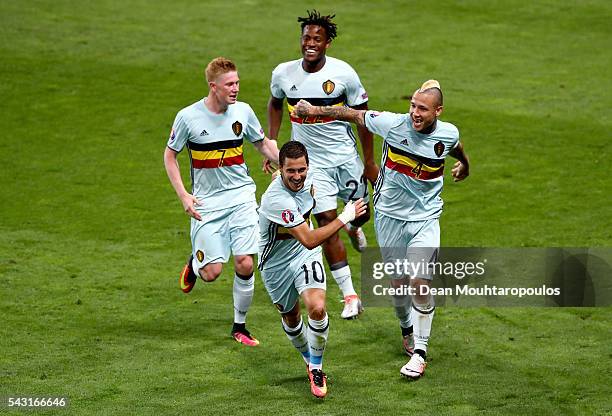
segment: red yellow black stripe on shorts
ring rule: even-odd
[[[307,117],[297,117],[291,116],[295,105],[299,102],[300,98],[287,98],[287,106],[291,121],[292,122],[300,124],[318,124],[331,122],[336,120],[330,117],[319,116]],[[346,95],[340,95],[342,96],[327,98],[302,98],[306,101],[315,106],[344,106],[346,101]]]
[[[192,166],[195,169],[210,169],[223,167],[242,164],[244,163],[243,150],[243,139],[231,140],[208,143],[203,144],[201,143],[188,142],[188,146],[190,151]]]
[[[388,168],[416,179],[423,180],[429,180],[437,178],[443,175],[444,169],[444,159],[430,159],[415,155],[389,145],[388,147],[385,165]]]

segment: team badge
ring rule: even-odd
[[[445,149],[445,148],[444,144],[440,141],[438,141],[434,146],[434,151],[437,156],[440,157],[443,153]]]
[[[281,217],[284,222],[288,224],[294,221],[295,218],[293,213],[289,210],[288,209],[283,211],[282,210]]]
[[[199,262],[203,262],[204,258],[204,254],[203,251],[199,250],[196,253],[196,258],[197,258]]]
[[[242,132],[242,124],[238,121],[237,121],[232,124],[232,129],[235,135],[239,137]]]
[[[322,85],[323,91],[328,95],[329,95],[333,92],[335,88],[335,83],[330,80],[326,80]]]
[[[176,136],[174,129],[171,129],[170,138],[169,136],[169,141],[172,142],[175,140]]]
[[[369,114],[370,118],[375,118],[379,116],[380,114],[379,112],[375,111],[371,111]]]
[[[279,304],[275,304],[275,306],[278,310],[279,312],[283,312],[283,305]]]

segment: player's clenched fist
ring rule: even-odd
[[[457,161],[454,165],[451,171],[452,176],[454,181],[457,182],[462,180],[469,176],[469,166],[465,164],[460,161]]]
[[[308,102],[302,99],[294,106],[292,114],[296,117],[306,117],[311,116],[310,112],[313,106]]]
[[[350,222],[364,214],[368,206],[360,199],[356,201],[349,201],[344,208],[343,212],[337,216],[339,220],[346,224]]]

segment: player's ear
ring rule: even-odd
[[[442,114],[443,110],[443,106],[438,106],[435,111],[436,117],[438,117]]]

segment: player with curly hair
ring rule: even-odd
[[[315,105],[349,106],[361,110],[367,110],[368,96],[357,74],[351,66],[345,62],[325,54],[337,35],[337,25],[333,21],[334,15],[321,15],[317,10],[308,11],[308,16],[297,18],[301,28],[301,46],[302,58],[280,64],[273,71],[271,81],[271,95],[268,106],[269,138],[277,139],[283,115],[283,103],[286,99],[292,127],[291,138],[304,144],[310,157],[312,175],[316,190],[316,206],[313,212],[320,227],[333,222],[337,216],[338,197],[346,203],[360,198],[368,202],[368,181],[375,182],[379,169],[373,159],[373,136],[363,125],[357,128],[364,158],[362,162],[357,151],[355,136],[349,123],[322,117],[299,118],[291,116],[292,108],[301,98]],[[345,305],[341,317],[347,319],[356,318],[363,309],[353,286],[346,250],[337,232],[323,244],[323,250],[333,276],[343,294]],[[366,246],[365,236],[360,227],[370,218],[369,209],[366,215],[348,224],[346,228],[356,249],[361,252]]]

